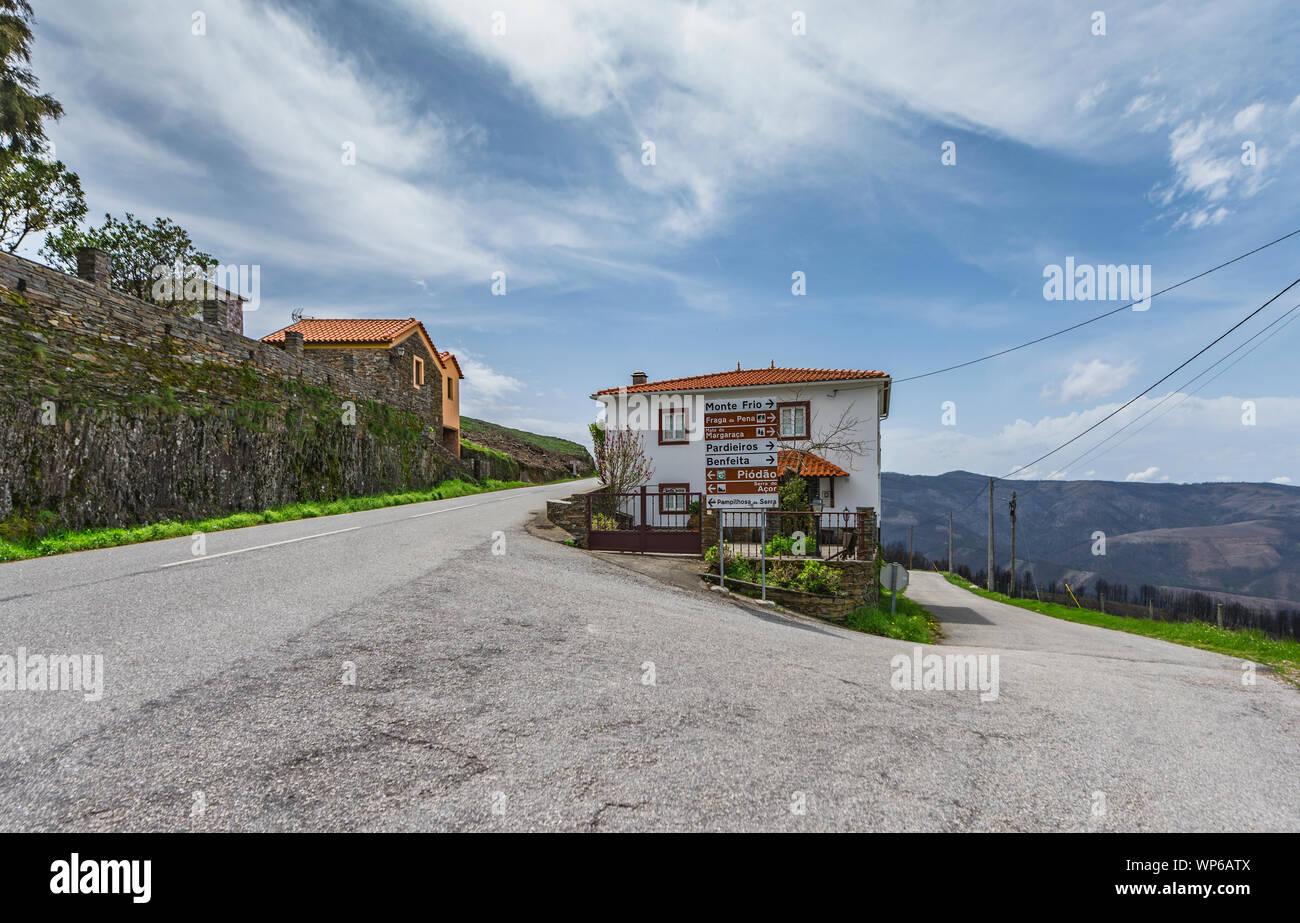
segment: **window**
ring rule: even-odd
[[[450,400],[454,398],[453,389],[454,378],[448,375],[447,382],[447,398]]]
[[[810,439],[808,421],[809,415],[809,401],[778,404],[780,439]]]
[[[659,413],[659,436],[658,441],[660,445],[677,444],[685,444],[689,442],[687,414],[686,409],[660,408]]]
[[[424,363],[422,358],[417,356],[413,357],[412,378],[414,387],[418,388],[422,386],[425,380]]]
[[[687,513],[687,500],[689,488],[689,483],[660,483],[659,488],[659,513]]]

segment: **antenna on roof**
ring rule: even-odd
[[[741,369],[741,364],[739,360],[737,363],[737,371],[740,371]]]
[[[291,313],[291,319],[293,323],[297,323],[302,320],[303,311],[303,307],[295,307]]]

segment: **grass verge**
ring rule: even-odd
[[[968,581],[950,573],[944,573],[949,582],[980,596],[1063,620],[1146,636],[1256,662],[1268,666],[1288,682],[1300,687],[1300,641],[1271,639],[1258,629],[1228,629],[1203,621],[1179,622],[1127,617],[1029,599],[1015,598],[972,586]]]
[[[10,561],[187,536],[200,532],[213,532],[259,525],[363,511],[393,506],[425,502],[532,485],[519,481],[506,482],[489,480],[476,484],[456,479],[445,481],[432,488],[326,501],[307,501],[254,512],[242,512],[202,520],[168,521],[133,527],[96,529],[55,533],[43,538],[19,542],[0,540],[0,562]]]
[[[918,603],[908,598],[903,591],[898,594],[894,614],[890,612],[891,593],[882,589],[878,608],[863,606],[851,611],[844,622],[847,628],[896,639],[928,644],[937,642],[943,636],[939,624],[932,614]]]

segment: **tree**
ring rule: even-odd
[[[30,234],[73,223],[81,219],[87,211],[79,178],[60,162],[29,153],[4,150],[0,152],[0,247],[12,254]]]
[[[67,224],[47,235],[45,245],[40,252],[55,266],[69,272],[76,272],[77,250],[81,247],[98,247],[112,255],[112,287],[142,299],[160,302],[172,300],[165,297],[154,297],[154,283],[166,274],[190,280],[218,263],[214,257],[196,249],[188,232],[169,218],[156,218],[152,225],[147,225],[128,212],[120,222],[107,213],[103,226],[82,231],[73,224]]]
[[[826,420],[819,419],[820,414],[814,414],[808,422],[809,438],[801,439],[777,436],[777,440],[782,450],[796,452],[794,468],[795,473],[801,475],[810,454],[834,453],[848,458],[849,467],[854,468],[857,459],[868,455],[870,449],[859,435],[864,421],[854,414],[856,402],[844,407],[837,418]],[[796,391],[794,401],[800,401],[802,392]]]
[[[61,104],[48,94],[37,94],[38,81],[30,70],[33,10],[28,0],[0,0],[0,138],[8,151],[36,153],[47,148],[43,122],[47,118],[57,120],[63,113]]]
[[[608,494],[613,495],[624,493],[649,481],[653,473],[653,467],[645,453],[643,435],[630,429],[605,431],[595,447],[596,473]]]

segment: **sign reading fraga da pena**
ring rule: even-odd
[[[778,505],[778,424],[775,401],[769,397],[742,400],[706,401],[704,405],[705,475],[706,502],[709,508],[735,508],[739,509],[774,508]]]

